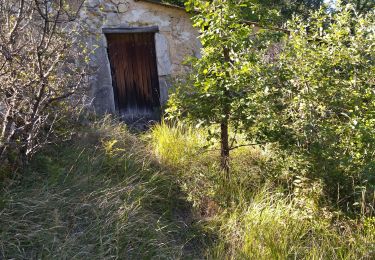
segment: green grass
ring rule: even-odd
[[[315,212],[311,212],[296,205],[289,199],[280,194],[273,194],[266,190],[256,196],[252,202],[224,212],[218,216],[217,227],[220,231],[221,236],[216,246],[211,250],[212,258],[219,259],[236,259],[240,258],[255,259],[372,259],[374,255],[374,241],[369,234],[364,234],[360,227],[352,223],[343,221],[332,223],[332,220]]]
[[[303,172],[292,172],[290,166],[299,162],[297,158],[285,157],[281,159],[276,147],[272,145],[243,147],[232,152],[231,157],[231,179],[229,183],[225,183],[219,168],[219,150],[204,152],[198,148],[207,145],[202,129],[196,130],[189,126],[161,124],[154,128],[149,139],[155,154],[160,162],[175,166],[180,177],[180,184],[200,211],[208,226],[218,237],[215,244],[208,249],[208,258],[213,259],[375,259],[375,225],[366,223],[374,223],[374,218],[347,219],[341,212],[330,210],[329,206],[322,203],[324,196],[322,184],[319,180],[311,180],[303,177]]]
[[[231,153],[231,179],[229,183],[223,180],[219,165],[219,151],[206,140],[206,130],[179,124],[169,125],[163,123],[142,134],[130,134],[124,125],[107,119],[88,125],[75,136],[72,141],[48,147],[37,155],[29,165],[16,177],[3,184],[3,190],[0,194],[0,259],[203,259],[375,259],[375,218],[362,216],[352,219],[324,204],[324,188],[319,181],[305,178],[303,173],[290,171],[290,165],[299,161],[291,157],[280,158],[275,145],[242,147]]]
[[[163,259],[194,258],[201,257],[204,233],[192,217],[191,208],[169,172],[155,161],[139,139],[129,134],[124,125],[107,122],[95,124],[90,130],[83,131],[69,143],[49,147],[38,155],[24,171],[20,180],[7,188],[1,195],[0,224],[0,259],[110,259],[114,258],[143,259]]]

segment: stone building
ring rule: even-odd
[[[187,68],[183,63],[188,56],[199,56],[201,46],[198,38],[198,31],[192,27],[190,16],[184,9],[180,7],[151,0],[87,0],[81,11],[81,18],[88,26],[90,34],[89,44],[96,48],[90,60],[93,73],[90,79],[91,94],[96,112],[101,113],[114,113],[119,114],[126,120],[136,120],[140,118],[153,119],[158,118],[160,106],[165,103],[168,97],[168,88],[173,78],[187,72]]]

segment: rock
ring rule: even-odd
[[[171,65],[168,41],[165,36],[159,33],[158,32],[155,36],[155,41],[157,58],[158,72],[160,76],[167,75],[171,74]]]
[[[168,92],[169,86],[167,78],[164,75],[163,77],[159,77],[159,83],[160,97],[160,101],[161,105],[165,105],[167,103],[168,99]]]
[[[100,0],[89,0],[85,3],[87,3],[87,6],[92,7],[96,7],[100,4]]]
[[[117,8],[119,13],[126,13],[124,12],[128,11],[129,8],[129,4],[125,3],[120,3]]]
[[[119,18],[117,13],[108,13],[106,16],[106,20],[105,25],[110,26],[114,26],[119,24]]]

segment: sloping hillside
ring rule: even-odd
[[[221,177],[217,149],[202,149],[207,143],[205,131],[185,126],[158,125],[145,134],[130,134],[124,125],[107,120],[84,126],[71,141],[49,147],[37,155],[21,174],[4,184],[0,199],[0,259],[7,259],[178,259],[287,259],[373,259],[375,255],[375,218],[349,219],[339,212],[320,203],[322,192],[319,183],[289,175],[286,157],[281,164],[271,146],[261,147],[244,147],[233,152],[231,182],[225,183]]]
[[[144,143],[128,133],[123,125],[96,124],[92,128],[77,135],[71,142],[51,147],[39,154],[22,174],[22,178],[16,181],[1,194],[0,225],[0,259],[97,259],[128,258],[132,259],[169,258],[197,258],[201,257],[204,233],[193,219],[190,204],[186,202],[184,195],[179,189],[171,173],[156,162],[144,147]]]

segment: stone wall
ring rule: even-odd
[[[106,40],[101,28],[130,27],[139,27],[158,26],[159,31],[155,36],[158,72],[159,76],[161,99],[162,105],[167,99],[168,87],[170,83],[170,79],[187,72],[188,68],[183,65],[183,61],[189,56],[199,56],[201,46],[198,38],[198,33],[192,26],[189,15],[182,9],[162,5],[144,1],[124,0],[87,0],[80,14],[83,23],[87,24],[90,36],[87,40],[88,45],[96,49],[91,56],[90,62],[93,72],[90,81],[91,97],[92,95],[94,107],[97,113],[115,112],[112,84],[110,69],[106,48]]]

